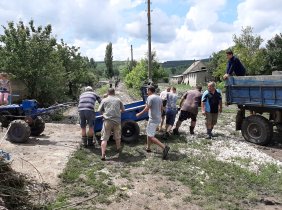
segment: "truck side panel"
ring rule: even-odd
[[[227,100],[228,104],[249,105],[257,106],[262,107],[277,108],[282,109],[282,76],[249,76],[245,77],[230,77],[226,84],[226,88]]]

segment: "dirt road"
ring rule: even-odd
[[[42,135],[38,137],[31,137],[27,143],[23,144],[14,144],[6,140],[3,140],[0,148],[7,152],[11,153],[12,159],[12,166],[15,170],[29,175],[37,180],[41,183],[44,182],[48,183],[52,187],[57,185],[59,181],[58,175],[61,173],[65,166],[71,153],[77,149],[79,145],[80,137],[80,130],[79,125],[46,123],[46,128]],[[6,129],[5,129],[0,134],[1,139],[5,133]]]

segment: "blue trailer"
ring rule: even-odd
[[[145,103],[147,99],[148,95],[147,94],[147,88],[149,84],[141,87],[141,94],[142,100],[137,101],[127,104],[123,105],[125,106],[125,110],[126,111],[121,114],[121,125],[122,129],[121,133],[122,137],[122,141],[127,142],[132,142],[138,140],[138,137],[140,133],[140,130],[139,126],[137,122],[140,121],[144,120],[148,120],[148,113],[145,113],[138,117],[136,117],[136,114],[142,111],[145,107]],[[97,112],[96,113],[96,118],[94,128],[95,132],[99,132],[102,130],[103,120],[101,113]]]
[[[230,77],[226,83],[226,100],[227,104],[237,104],[239,109],[236,116],[236,130],[241,130],[244,139],[250,142],[261,145],[266,145],[271,141],[273,133],[273,127],[276,126],[278,131],[282,133],[282,75],[269,75],[265,76],[258,76]],[[248,112],[250,116],[245,116]],[[246,112],[246,110],[250,111]]]
[[[133,102],[125,105],[125,110],[126,111],[121,114],[121,125],[122,129],[121,133],[122,137],[122,141],[127,142],[132,142],[137,140],[140,133],[140,129],[138,123],[137,124],[138,121],[147,120],[148,118],[148,113],[144,113],[144,114],[137,118],[136,114],[142,111],[145,107],[145,102],[142,100],[139,101]],[[96,131],[94,132],[100,132],[102,129],[103,121],[103,117],[100,112],[96,112],[96,117],[94,130]]]

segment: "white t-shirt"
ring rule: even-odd
[[[165,90],[161,92],[160,95],[160,96],[162,100],[166,100],[167,98],[167,94],[169,93]]]

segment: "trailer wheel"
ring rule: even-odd
[[[38,136],[44,131],[45,127],[45,123],[43,119],[41,118],[43,117],[37,116],[36,119],[35,119],[30,127],[31,131],[31,136]]]
[[[30,129],[29,125],[24,121],[22,120],[15,120],[11,122],[9,130],[7,135],[9,140],[12,142],[17,143],[22,143],[26,142],[29,138],[31,132]]]
[[[263,117],[259,115],[251,115],[243,120],[241,132],[246,141],[260,145],[266,145],[271,141],[273,133],[273,127],[266,118]]]
[[[139,126],[136,122],[131,120],[127,120],[127,121],[122,122],[122,141],[129,143],[132,142],[137,141],[139,136],[140,130]]]

